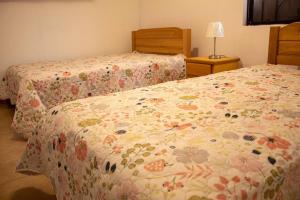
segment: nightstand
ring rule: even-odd
[[[207,75],[224,71],[232,70],[240,68],[239,67],[239,63],[240,59],[236,57],[226,57],[219,59],[210,59],[207,57],[194,57],[190,58],[185,58],[187,70],[187,78],[189,78]]]

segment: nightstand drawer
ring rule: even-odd
[[[210,65],[194,63],[187,63],[187,76],[189,77],[202,76],[211,74],[211,67]]]
[[[225,71],[234,70],[239,68],[239,63],[237,62],[231,62],[233,63],[229,63],[216,65],[213,66],[213,73],[216,73]]]

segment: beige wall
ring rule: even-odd
[[[207,26],[209,22],[216,21],[222,21],[225,29],[225,38],[221,38],[217,40],[217,53],[241,57],[244,66],[266,63],[267,61],[269,26],[244,26],[244,2],[247,0],[141,0],[141,8],[140,25],[145,28],[148,27],[155,27],[174,26],[190,28],[192,29],[192,46],[199,48],[199,55],[207,55],[213,52],[213,40],[205,37]]]
[[[89,56],[112,53],[125,52],[131,50],[131,31],[138,28],[139,22],[139,0],[2,0],[0,3],[0,79],[4,73],[7,67],[12,64],[25,63],[42,60],[53,60]]]
[[[199,55],[207,55],[211,53],[213,44],[212,40],[205,37],[208,22],[219,20],[223,22],[225,29],[225,38],[218,39],[218,53],[241,57],[244,66],[266,63],[267,55],[269,26],[243,26],[244,13],[243,9],[245,0],[119,0],[5,0],[1,0],[0,5],[0,79],[8,66],[13,64],[33,62],[43,60],[54,60],[123,52],[131,50],[131,31],[140,27],[154,27],[175,26],[192,28],[192,46],[199,48]]]

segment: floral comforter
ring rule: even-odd
[[[47,62],[23,65],[13,66],[8,69],[5,80],[5,85],[7,85],[7,98],[10,98],[11,102],[16,104],[16,110],[12,126],[16,132],[25,138],[29,137],[33,129],[43,114],[49,109],[62,103],[91,96],[104,95],[112,92],[116,92],[155,84],[167,81],[185,78],[185,64],[183,55],[171,56],[166,56],[150,54],[131,53],[111,56],[106,56],[57,62]]]
[[[51,109],[42,120],[33,136],[29,139],[26,151],[17,167],[17,171],[25,173],[31,172],[44,174],[50,178],[56,191],[58,200],[72,199],[131,200],[252,200],[300,200],[300,70],[276,66],[257,66],[208,76],[165,83],[139,89],[65,103]]]

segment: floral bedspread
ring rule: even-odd
[[[12,126],[16,133],[20,134],[22,137],[27,138],[31,135],[33,129],[41,117],[49,109],[62,103],[91,96],[105,95],[112,92],[116,92],[155,84],[167,81],[185,78],[185,64],[183,55],[171,56],[156,55],[152,54],[129,53],[120,55],[106,56],[57,62],[46,62],[14,66],[10,67],[7,71],[5,81],[7,88],[6,92],[12,103],[16,103],[16,110]]]
[[[50,178],[56,191],[58,200],[72,199],[131,200],[250,200],[300,200],[300,70],[276,66],[255,66],[198,78],[169,82],[143,88],[65,103],[51,109],[42,120],[34,134],[29,140],[26,151],[17,167],[17,172],[28,173],[42,173]]]

